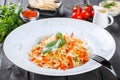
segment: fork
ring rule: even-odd
[[[120,80],[120,79],[116,73],[113,67],[109,61],[102,57],[98,55],[94,54],[90,54],[89,57],[95,61],[99,63],[104,67],[110,71],[117,79],[118,80]]]

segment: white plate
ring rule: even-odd
[[[94,53],[100,55],[108,60],[110,60],[114,53],[116,48],[115,42],[112,36],[105,30],[96,25],[85,21],[73,19],[67,18],[50,18],[48,19],[42,19],[37,21],[33,21],[23,25],[11,32],[7,37],[4,42],[4,51],[9,60],[21,68],[22,68],[28,71],[40,74],[54,76],[63,76],[70,75],[81,74],[95,69],[101,66],[101,65],[92,60],[90,60],[85,64],[81,66],[71,69],[63,71],[64,70],[57,70],[51,69],[41,68],[37,66],[31,62],[29,60],[28,52],[30,51],[35,44],[39,43],[41,39],[45,36],[50,35],[53,33],[55,33],[59,32],[71,34],[73,31],[75,35],[75,36],[84,40],[87,42],[88,42],[89,48],[91,51],[91,53]]]

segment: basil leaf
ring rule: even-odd
[[[62,38],[58,40],[59,43],[58,48],[59,48],[65,45],[66,44],[66,40]]]
[[[55,51],[57,49],[65,45],[66,44],[66,40],[62,38],[62,33],[58,32],[56,35],[56,37],[59,39],[55,41],[53,41],[47,44],[43,51],[44,54]]]
[[[45,54],[49,52],[52,52],[52,49],[49,47],[45,47],[43,53]]]
[[[62,38],[62,33],[58,32],[56,35],[56,36],[58,39]]]
[[[47,44],[43,51],[44,54],[55,51],[57,49],[65,45],[66,43],[65,39],[62,38],[57,41],[53,41]]]
[[[58,41],[53,41],[49,43],[45,46],[47,47],[50,47],[55,45],[57,42]]]
[[[49,43],[48,43],[44,49],[43,52],[44,54],[50,52],[52,52],[52,47],[54,47],[54,46],[57,42],[58,41],[53,41]]]

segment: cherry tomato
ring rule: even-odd
[[[79,13],[76,19],[78,19],[82,20],[83,19],[83,15],[80,13]]]
[[[75,6],[72,8],[72,12],[81,12],[82,10],[83,9],[79,6]]]
[[[85,10],[82,10],[82,12],[80,13],[84,14],[89,11]]]
[[[71,17],[73,18],[77,18],[78,13],[77,12],[73,12]]]
[[[78,19],[82,20],[80,19],[83,19],[83,17],[81,13],[77,12],[73,12],[72,14],[72,18]]]
[[[84,19],[89,19],[91,17],[91,13],[89,11],[85,10],[84,10],[80,13],[82,13]]]
[[[93,7],[89,5],[88,5],[84,7],[84,9],[90,12],[93,10]]]
[[[92,11],[91,14],[92,17],[94,17],[94,11]]]

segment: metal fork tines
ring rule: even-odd
[[[109,61],[102,57],[98,55],[94,54],[90,54],[89,57],[99,63],[104,67],[110,71],[110,73],[111,71],[113,75],[119,80],[120,80],[120,77],[119,79],[113,67]]]

